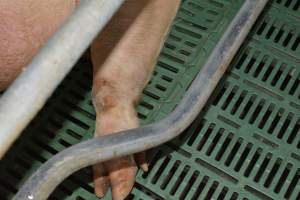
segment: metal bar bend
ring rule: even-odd
[[[84,167],[113,158],[135,153],[157,146],[179,135],[195,118],[201,110],[239,48],[249,32],[252,26],[266,4],[268,0],[245,0],[244,4],[236,16],[215,48],[202,69],[195,79],[183,98],[181,102],[169,116],[159,122],[135,129],[126,131],[96,139],[92,139],[73,146],[59,153],[49,160],[32,175],[15,196],[14,200],[30,200],[35,199],[42,200],[46,199],[59,183],[74,172]]]

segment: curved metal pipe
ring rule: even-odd
[[[71,69],[82,54],[88,47],[92,41],[102,29],[125,0],[82,0],[79,6],[62,27],[54,35],[41,50],[33,60],[32,62],[16,80],[3,95],[0,100],[0,160],[11,145],[31,120],[43,106],[49,97],[66,75]]]
[[[177,136],[193,121],[204,105],[240,46],[267,2],[267,0],[246,0],[244,4],[211,54],[203,68],[191,85],[181,102],[169,116],[159,122],[139,128],[122,132],[112,135],[86,141],[71,147],[61,152],[48,161],[41,167],[29,179],[16,195],[15,200],[35,199],[42,200],[46,199],[59,183],[74,172],[84,167],[114,158],[142,151],[159,145]]]

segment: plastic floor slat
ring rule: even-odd
[[[165,199],[192,200],[212,199],[219,200],[260,200],[300,199],[300,26],[300,0],[271,0],[232,62],[229,68],[203,110],[187,130],[179,137],[148,152],[150,165],[149,173],[138,172],[135,186],[127,200],[161,200]],[[159,59],[152,79],[142,95],[141,102],[137,109],[142,125],[157,121],[166,116],[173,110],[194,78],[201,69],[207,58],[242,4],[243,0],[184,0]],[[94,129],[95,113],[90,99],[92,74],[91,63],[86,60],[80,60],[73,70],[59,87],[43,109],[0,163],[0,200],[10,200],[21,185],[42,163],[69,146],[92,137]],[[65,180],[51,195],[50,200],[96,200],[93,190],[93,186],[90,168],[85,168]],[[105,199],[110,199],[109,193]]]

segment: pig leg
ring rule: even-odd
[[[175,16],[181,0],[128,0],[124,4],[106,27],[104,31],[100,33],[91,46],[91,55],[94,69],[93,90],[93,101],[96,111],[96,124],[95,137],[100,137],[104,135],[138,127],[138,119],[134,108],[142,91],[150,77],[171,22]],[[103,197],[109,185],[109,183],[112,187],[112,194],[114,200],[124,199],[132,189],[137,169],[137,165],[140,165],[142,169],[147,170],[147,166],[143,154],[139,154],[135,159],[134,156],[128,156],[101,163],[93,167],[94,174],[95,191],[98,197]]]

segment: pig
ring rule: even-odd
[[[121,131],[138,127],[139,124],[135,107],[144,88],[150,78],[154,68],[156,60],[162,47],[168,31],[182,0],[127,0],[90,46],[90,56],[93,66],[93,75],[92,98],[96,113],[96,119],[95,138]],[[80,3],[78,0],[53,0],[49,1],[27,0],[0,0],[0,90],[5,90],[30,62],[39,50],[55,32]],[[130,192],[133,186],[138,166],[145,171],[149,170],[143,152],[137,154],[114,159],[103,163],[99,163],[93,166],[93,174],[95,193],[101,199],[106,193],[107,189],[111,186],[113,200],[123,200]]]

